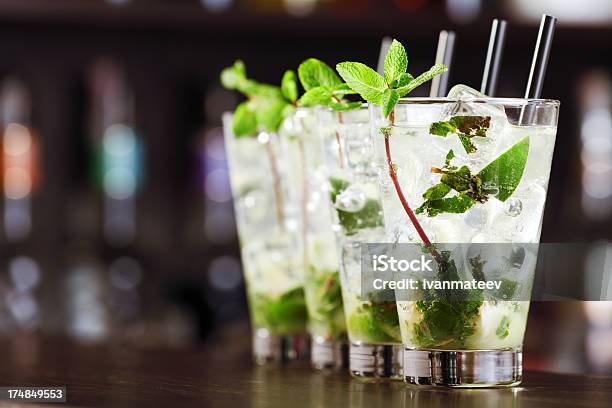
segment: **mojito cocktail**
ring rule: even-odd
[[[289,165],[286,170],[288,186],[287,209],[298,220],[297,227],[302,266],[304,271],[304,288],[309,317],[309,330],[312,342],[311,360],[315,368],[339,368],[346,364],[346,328],[344,316],[336,245],[327,196],[326,173],[323,162],[317,129],[315,108],[300,108],[280,127],[284,158]]]
[[[323,153],[327,167],[328,193],[338,243],[343,300],[350,346],[350,371],[355,377],[372,378],[401,378],[401,342],[398,316],[395,302],[361,297],[361,243],[384,241],[385,231],[375,163],[372,154],[372,146],[369,133],[369,113],[366,105],[361,108],[347,111],[337,111],[322,107],[318,112],[320,137],[323,145]]]
[[[521,381],[521,349],[526,325],[530,292],[535,266],[533,243],[538,243],[554,147],[559,101],[514,99],[478,98],[465,86],[450,91],[459,98],[407,98],[400,101],[387,119],[378,107],[371,107],[371,129],[379,171],[387,234],[396,242],[419,244],[436,259],[437,266],[436,277],[441,280],[498,280],[500,287],[495,291],[446,292],[421,290],[420,296],[397,302],[404,350],[404,373],[408,382],[438,385],[469,386],[515,385]]]
[[[255,362],[279,361],[301,357],[307,352],[307,312],[304,292],[302,260],[298,242],[295,215],[288,210],[285,172],[288,166],[280,150],[277,135],[262,132],[255,136],[235,137],[232,131],[232,114],[225,114],[223,118],[226,149],[238,231],[253,333],[253,349]]]

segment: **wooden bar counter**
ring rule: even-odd
[[[328,373],[314,372],[304,365],[280,367],[255,367],[250,364],[249,335],[242,331],[234,337],[214,340],[197,349],[183,350],[136,349],[120,345],[79,345],[63,338],[23,337],[1,340],[0,386],[66,386],[67,402],[56,405],[68,407],[220,407],[224,408],[245,407],[259,408],[340,407],[513,407],[612,407],[612,377],[581,375],[567,375],[538,372],[526,372],[522,386],[506,389],[465,389],[413,388],[402,383],[384,384],[369,384],[352,380],[347,373]],[[20,405],[3,401],[0,407],[51,406],[56,404]]]

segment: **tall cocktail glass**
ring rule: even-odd
[[[262,132],[253,137],[235,137],[232,131],[232,115],[228,113],[223,116],[224,132],[236,218],[253,333],[253,355],[256,363],[279,362],[305,357],[308,353],[307,316],[303,283],[303,276],[295,216],[287,207],[287,180],[285,175],[288,164],[281,153],[277,135]]]
[[[398,316],[395,302],[362,297],[360,254],[362,242],[385,242],[385,231],[375,163],[372,154],[368,110],[366,105],[359,109],[339,112],[324,108],[318,110],[319,134],[323,147],[323,153],[327,169],[327,195],[332,214],[337,243],[345,314],[350,345],[350,371],[353,376],[368,379],[402,379],[401,366],[401,342]]]
[[[292,116],[285,120],[280,131],[284,159],[288,165],[286,172],[288,187],[287,208],[297,221],[298,239],[300,246],[302,266],[304,273],[304,285],[306,302],[309,316],[309,329],[312,347],[311,360],[313,367],[320,369],[327,368],[340,368],[346,365],[348,351],[335,238],[328,204],[325,172],[317,130],[315,108],[299,108]]]
[[[420,246],[436,260],[437,272],[430,278],[444,280],[496,280],[502,286],[495,291],[426,291],[422,288],[406,298],[406,291],[396,291],[399,315],[404,351],[404,374],[407,381],[418,384],[458,386],[498,386],[519,384],[522,374],[522,345],[526,325],[530,294],[554,147],[559,106],[559,101],[468,97],[462,99],[442,98],[402,98],[388,119],[383,116],[379,107],[371,106],[371,132],[379,173],[387,234],[395,243],[412,243]]]

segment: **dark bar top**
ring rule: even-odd
[[[191,350],[173,350],[137,349],[120,345],[78,345],[62,338],[28,337],[0,340],[1,353],[0,374],[0,386],[67,386],[67,403],[56,405],[64,407],[221,407],[225,408],[244,407],[260,408],[275,407],[291,408],[306,407],[499,407],[612,407],[612,378],[603,376],[567,375],[538,372],[526,372],[522,386],[508,389],[453,389],[413,388],[402,383],[386,384],[369,384],[352,380],[347,373],[328,373],[314,372],[304,365],[275,368],[251,366],[249,358],[249,336],[241,331],[231,338],[214,341],[200,348]],[[0,407],[17,406],[0,401]],[[55,404],[38,404],[47,407]]]

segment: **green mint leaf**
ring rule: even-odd
[[[412,329],[413,339],[418,346],[425,348],[443,347],[446,349],[461,349],[465,347],[464,341],[475,332],[474,320],[478,317],[482,301],[473,301],[457,302],[438,299],[436,300],[428,300],[416,302],[417,309],[421,312],[422,318],[420,322],[414,325]]]
[[[429,188],[422,196],[427,200],[438,200],[444,198],[447,194],[451,192],[452,188],[443,183],[439,183]]]
[[[248,101],[246,101],[241,103],[237,106],[232,119],[232,129],[235,137],[254,136],[257,132],[257,118],[255,112],[252,111]]]
[[[332,92],[328,88],[322,87],[316,87],[306,92],[298,101],[298,105],[306,107],[319,106],[326,106],[338,111],[345,111],[359,108],[362,106],[362,102],[352,102],[334,98]]]
[[[342,312],[342,307],[341,288],[338,270],[318,270],[310,264],[309,271],[305,278],[307,288],[312,288],[315,296],[312,302],[315,310],[312,313],[322,320],[338,313],[338,311]]]
[[[476,196],[481,193],[481,180],[472,176],[471,172],[468,167],[464,165],[460,168],[456,170],[454,169],[442,169],[442,176],[440,181],[450,187],[457,192],[464,193]]]
[[[478,281],[485,281],[484,268],[486,261],[482,261],[480,255],[468,259],[471,268],[472,274],[473,277]]]
[[[470,197],[464,194],[459,194],[449,198],[435,199],[426,201],[414,211],[418,214],[425,213],[430,217],[433,217],[441,213],[455,213],[457,214],[466,212],[470,208],[477,202]]]
[[[254,321],[260,326],[266,328],[276,334],[292,334],[303,333],[306,329],[308,319],[304,291],[302,287],[297,287],[277,297],[274,297],[258,293],[251,295],[251,301],[250,303]]]
[[[442,281],[454,281],[460,279],[455,262],[451,258],[451,251],[441,251],[442,261],[438,263],[438,278]]]
[[[352,338],[356,338],[367,343],[392,343],[401,342],[399,323],[396,302],[373,302],[370,304],[363,304],[356,308],[347,319],[347,328]]]
[[[430,81],[434,77],[443,73],[449,69],[443,64],[436,64],[424,73],[415,78],[406,85],[396,89],[402,98],[413,90],[426,82]]]
[[[451,148],[447,154],[445,158],[445,166],[446,168],[450,168],[451,166],[450,162],[455,156],[454,152]]]
[[[486,137],[486,133],[490,126],[491,116],[454,116],[447,121],[435,122],[430,125],[429,133],[435,135],[445,137],[450,133],[456,133],[462,144],[467,154],[476,152],[476,147],[471,139],[476,136],[481,137]]]
[[[283,99],[281,89],[277,86],[266,84],[258,83],[254,81],[250,81],[252,84],[251,88],[249,92],[245,92],[241,91],[250,97],[255,97],[262,100],[262,103],[266,103],[272,99]]]
[[[346,327],[342,301],[342,294],[338,270],[319,269],[310,264],[304,278],[305,292],[309,294],[307,299],[310,326],[318,333],[323,334],[331,339],[338,339],[345,335]]]
[[[494,296],[495,298],[503,300],[512,300],[516,291],[518,284],[516,281],[505,278],[500,279],[501,284],[499,289],[495,291]]]
[[[384,62],[384,78],[386,83],[391,86],[399,79],[401,75],[406,73],[408,62],[407,54],[403,45],[398,40],[393,40],[386,55]]]
[[[269,94],[274,87],[268,85],[260,84],[255,81],[251,80],[246,77],[246,69],[242,61],[238,60],[231,66],[223,70],[220,76],[221,83],[225,88],[238,91],[249,97],[257,95]]]
[[[368,199],[362,209],[356,212],[350,212],[336,209],[338,216],[339,222],[342,226],[347,236],[353,235],[364,229],[376,228],[384,226],[381,206],[376,200]]]
[[[310,58],[303,62],[298,69],[298,75],[301,83],[305,90],[308,91],[314,88],[321,86],[328,88],[333,88],[343,83],[333,69],[323,62],[314,58]]]
[[[281,85],[281,90],[283,97],[291,102],[295,102],[298,97],[298,92],[297,79],[295,74],[296,73],[288,69],[284,74],[282,78]]]
[[[344,62],[337,65],[337,70],[342,78],[348,85],[353,90],[359,94],[365,100],[376,105],[380,105],[384,91],[388,88],[384,78],[371,68],[363,64],[355,62]]]
[[[333,70],[333,69],[317,59],[311,58],[301,64],[298,70],[298,74],[301,82],[306,92],[297,103],[301,106],[327,106],[337,111],[341,111],[355,109],[361,106],[361,102],[350,102],[342,99],[344,95],[357,93],[343,82]]]
[[[336,203],[336,199],[339,194],[350,186],[349,182],[343,179],[335,177],[329,177],[330,193],[331,204]]]
[[[466,135],[473,136],[486,137],[486,131],[490,128],[491,120],[491,116],[453,116],[449,121],[456,129],[458,133],[462,133]]]
[[[319,106],[327,106],[331,102],[332,92],[327,88],[321,86],[319,87],[311,88],[302,95],[298,101],[298,105],[306,107]]]
[[[414,79],[412,75],[408,73],[402,73],[396,81],[394,81],[393,87],[395,88],[399,88],[405,86],[409,83]]]
[[[382,110],[384,117],[388,117],[393,110],[399,100],[399,95],[396,90],[390,89],[386,89],[383,94],[381,101]]]
[[[354,212],[345,211],[337,208],[336,211],[338,216],[338,220],[344,231],[347,236],[353,235],[357,233],[362,229],[376,228],[383,226],[383,219],[381,207],[378,201],[369,198],[361,210]],[[334,177],[330,177],[329,181],[330,189],[330,197],[332,204],[335,203],[338,196],[351,185],[348,181]]]
[[[466,135],[461,133],[458,133],[458,137],[464,148],[464,149],[468,154],[473,153],[477,151],[476,147],[471,140],[471,136]]]
[[[517,143],[484,168],[477,175],[472,175],[470,170],[466,165],[458,169],[450,163],[455,154],[451,151],[447,154],[444,169],[432,168],[433,172],[442,174],[439,184],[432,186],[423,194],[424,202],[416,209],[416,213],[426,213],[430,218],[441,213],[463,213],[473,206],[476,202],[485,203],[491,195],[502,201],[507,200],[513,193],[521,181],[529,150],[529,138],[527,137]],[[459,194],[446,198],[450,188]],[[470,142],[470,137],[465,138]],[[449,187],[445,188],[440,185]]]
[[[257,121],[266,131],[273,132],[277,132],[285,117],[286,112],[287,102],[283,99],[277,98],[260,105],[256,111]]]
[[[440,137],[445,137],[450,133],[456,132],[456,128],[452,123],[448,122],[435,122],[430,125],[429,133],[433,135],[442,136]]]
[[[221,84],[228,89],[235,89],[239,86],[240,82],[246,80],[246,69],[244,64],[241,60],[237,60],[233,65],[229,67],[222,70],[220,77]]]
[[[509,336],[509,330],[510,320],[507,316],[503,316],[503,317],[498,326],[496,330],[496,334],[498,338],[503,339]]]
[[[282,87],[259,83],[246,77],[246,69],[240,60],[230,67],[225,69],[221,74],[221,81],[225,87],[242,92],[248,99],[248,105],[237,108],[237,118],[234,126],[238,137],[255,133],[252,129],[276,132],[285,118],[293,112],[293,105],[286,101],[297,98],[297,82],[294,74],[288,72],[284,74]],[[255,126],[253,122],[253,114],[255,118]]]
[[[481,177],[472,175],[470,169],[465,165],[460,168],[452,165],[451,162],[455,155],[453,150],[449,150],[445,158],[445,163],[443,168],[432,168],[432,172],[442,174],[439,183],[429,188],[423,195],[424,201],[419,208],[415,209],[417,213],[425,213],[429,216],[432,217],[444,212],[449,213],[463,213],[473,206],[477,202],[483,203],[487,201],[488,197],[483,185]],[[451,197],[446,197],[453,190],[459,194]]]
[[[513,193],[518,186],[522,178],[526,163],[529,151],[529,137],[525,137],[506,151],[480,171],[478,175],[487,189],[495,191],[494,197],[503,202],[507,200]]]
[[[342,83],[340,84],[335,86],[332,90],[333,97],[334,96],[341,96],[355,94],[357,93],[351,89],[346,83]]]

